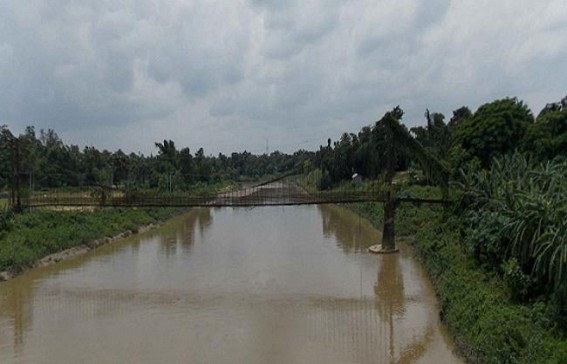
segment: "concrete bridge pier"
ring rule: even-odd
[[[373,245],[369,249],[370,252],[380,254],[384,254],[395,253],[399,251],[395,243],[395,215],[398,204],[398,200],[394,197],[393,197],[391,192],[387,192],[385,198],[384,204],[383,205],[384,211],[382,235],[382,244]]]

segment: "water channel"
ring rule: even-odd
[[[356,215],[335,206],[289,206],[278,207],[195,209],[157,230],[97,249],[82,257],[30,272],[0,285],[0,363],[371,363],[459,363],[460,359],[453,354],[452,345],[439,321],[434,293],[423,270],[412,256],[409,247],[402,246],[401,254],[378,256],[367,253],[366,248],[380,240],[379,232]]]

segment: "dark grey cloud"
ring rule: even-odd
[[[546,102],[558,100],[566,94],[567,75],[563,70],[567,60],[567,3],[561,0],[528,1],[404,0],[317,1],[309,0],[228,2],[224,1],[139,0],[134,2],[52,0],[0,1],[0,121],[18,132],[31,123],[38,128],[54,128],[71,143],[92,144],[107,148],[151,152],[154,141],[169,138],[194,150],[200,146],[211,152],[247,149],[263,153],[267,138],[273,147],[290,150],[301,147],[312,148],[347,131],[357,132],[361,126],[372,123],[390,108],[399,104],[407,111],[405,121],[412,126],[422,121],[425,108],[447,113],[465,104],[473,108],[494,98],[512,96],[522,98],[537,112]]]

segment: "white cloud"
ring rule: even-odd
[[[546,102],[558,100],[566,93],[567,75],[563,70],[567,57],[567,4],[560,0],[531,1],[401,0],[322,1],[310,0],[173,1],[169,0],[117,1],[7,0],[0,4],[0,122],[20,132],[28,123],[40,128],[53,128],[70,142],[133,151],[152,152],[154,141],[167,138],[195,150],[202,146],[209,152],[240,150],[264,151],[266,138],[272,146],[289,151],[298,147],[311,148],[346,131],[355,132],[379,118],[388,109],[399,104],[406,110],[406,123],[422,122],[424,108],[448,113],[465,104],[475,109],[480,103],[511,95],[526,100],[536,113]]]

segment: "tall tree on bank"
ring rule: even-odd
[[[8,184],[10,176],[10,169],[11,171],[10,162],[10,149],[9,142],[11,134],[6,125],[0,125],[0,190],[3,190]]]
[[[523,145],[523,150],[528,153],[533,155],[540,160],[550,160],[560,156],[567,157],[567,95],[559,102],[547,104],[537,117],[534,123],[529,126],[526,133]]]
[[[520,147],[527,129],[534,121],[533,116],[527,105],[515,98],[507,98],[483,104],[472,116],[463,118],[455,127],[455,141],[453,145],[455,158],[455,163],[458,167],[470,161],[477,160],[483,168],[488,168],[493,158],[502,155],[512,152]]]

